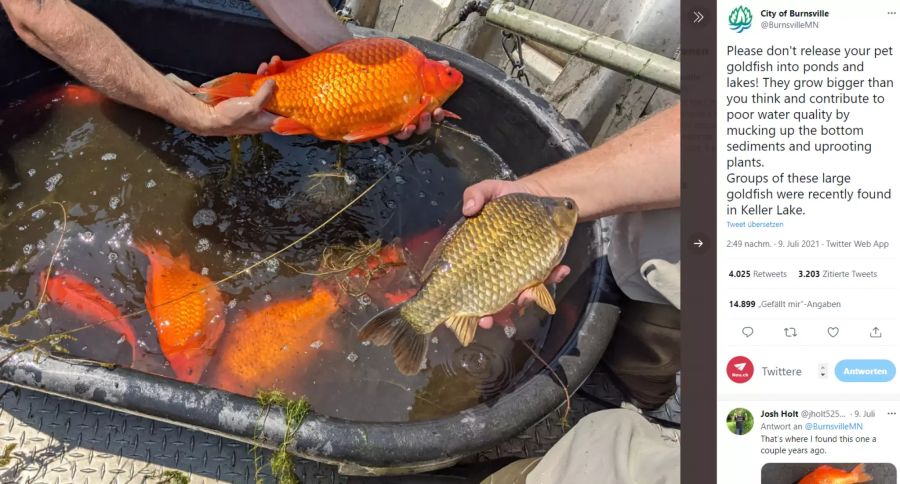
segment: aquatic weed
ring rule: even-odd
[[[522,344],[549,372],[563,390],[565,397],[565,409],[563,415],[561,416],[560,423],[563,430],[567,430],[571,425],[569,421],[569,417],[571,410],[571,396],[568,388],[557,373],[538,353],[535,349],[531,347],[528,343],[522,342]]]
[[[259,391],[256,397],[257,401],[263,409],[260,419],[264,417],[272,407],[280,407],[284,413],[285,423],[285,433],[278,449],[274,451],[269,464],[276,481],[280,484],[300,484],[299,478],[294,474],[292,458],[288,452],[288,445],[311,410],[311,406],[304,396],[293,400],[289,399],[282,391],[274,390]],[[259,476],[260,467],[259,463],[258,446],[254,445],[252,449],[256,474],[256,482],[262,482]]]
[[[237,173],[243,161],[243,156],[241,146],[245,136],[241,135],[237,135],[233,136],[228,136],[228,140],[230,147],[230,166],[225,179],[231,180]]]
[[[14,451],[18,444],[14,443],[9,443],[11,444],[7,444],[0,455],[0,468],[8,466],[12,461],[13,457],[12,452]]]
[[[160,473],[152,475],[151,478],[159,479],[155,484],[190,484],[190,480],[189,476],[182,472],[177,470],[167,470]]]
[[[389,268],[404,265],[406,261],[398,262],[384,259],[380,252],[383,246],[383,242],[379,239],[368,244],[359,240],[355,246],[332,245],[325,248],[319,261],[319,270],[302,270],[294,265],[283,261],[284,265],[299,274],[323,278],[328,277],[336,280],[340,288],[348,295],[355,298],[363,297],[371,280],[388,272]],[[374,268],[369,268],[369,262],[372,258],[376,260],[377,264]],[[351,277],[354,272],[359,273]]]

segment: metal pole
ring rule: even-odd
[[[511,2],[496,2],[486,12],[486,20],[499,27],[577,56],[676,93],[680,93],[680,66],[679,62],[614,39],[563,22],[518,6]]]

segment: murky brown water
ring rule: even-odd
[[[38,274],[47,266],[61,232],[62,214],[57,206],[41,202],[63,202],[68,220],[56,264],[90,282],[124,313],[143,310],[148,261],[132,244],[137,240],[165,244],[176,254],[187,252],[192,269],[217,280],[241,270],[309,232],[342,205],[325,203],[308,195],[311,174],[331,171],[337,152],[334,145],[306,137],[263,136],[261,144],[243,140],[241,162],[232,165],[227,139],[197,137],[153,117],[95,97],[81,89],[57,86],[24,100],[0,103],[0,146],[0,322],[7,323],[25,315],[38,299]],[[528,353],[516,341],[540,342],[547,331],[539,310],[532,309],[517,321],[517,332],[479,330],[474,345],[462,349],[450,331],[441,326],[433,335],[427,371],[407,378],[395,370],[389,349],[366,346],[356,339],[356,329],[387,304],[384,293],[415,287],[414,278],[438,237],[459,217],[462,189],[483,178],[509,176],[507,165],[477,139],[452,129],[441,129],[434,141],[409,150],[418,139],[384,148],[373,143],[350,147],[346,155],[347,168],[357,178],[351,194],[356,195],[386,173],[385,178],[353,207],[306,241],[256,270],[221,285],[228,325],[281,300],[307,297],[314,278],[291,269],[314,270],[328,245],[398,241],[410,253],[410,264],[372,281],[364,293],[342,297],[339,310],[326,322],[326,336],[310,340],[277,342],[285,347],[303,347],[299,372],[279,377],[277,386],[292,395],[306,395],[317,412],[339,417],[375,421],[398,421],[445,416],[497,395],[511,384],[528,359]],[[77,340],[62,344],[74,356],[130,366],[131,350],[114,332],[99,326],[76,333]],[[16,329],[20,337],[33,338],[82,326],[83,322],[51,303],[42,307],[39,318]],[[142,369],[173,378],[159,347],[155,329],[146,312],[130,318],[143,348],[151,354]],[[229,344],[260,343],[256,334],[239,334]],[[260,358],[278,349],[261,349]],[[208,377],[200,384],[215,385]]]

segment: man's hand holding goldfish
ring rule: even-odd
[[[407,124],[398,132],[393,135],[397,140],[406,140],[413,136],[413,134],[426,134],[431,128],[433,123],[441,123],[445,118],[445,112],[441,107],[437,107],[431,112],[426,111],[420,114],[415,123]],[[268,63],[263,62],[257,70],[257,75],[265,75],[270,74],[269,69],[270,65],[283,62],[279,56],[274,55]],[[389,140],[388,136],[382,136],[375,139],[382,144],[388,144]],[[262,101],[263,105],[271,94],[271,88],[265,95],[267,97]],[[441,60],[440,63],[449,67],[449,62]],[[259,121],[265,122],[264,118]],[[267,112],[264,114],[272,114]],[[265,129],[262,132],[269,130]]]
[[[579,208],[579,221],[588,221],[619,214],[675,207],[680,205],[680,105],[675,105],[655,115],[593,149],[557,164],[513,181],[485,180],[468,187],[463,194],[463,216],[472,217],[479,213],[486,202],[511,193],[527,193],[540,196],[571,197]],[[479,325],[483,328],[490,328],[495,323],[510,324],[508,314],[514,307],[505,308],[501,313],[480,318]],[[547,284],[559,283],[572,272],[568,266],[561,265],[551,270]],[[520,295],[516,302],[519,307],[533,301],[532,294],[527,292]]]
[[[275,85],[264,83],[251,95],[232,98],[211,106],[194,97],[186,89],[192,88],[182,81],[173,83],[140,57],[103,23],[69,0],[0,0],[2,6],[15,30],[26,44],[62,67],[82,82],[114,100],[154,114],[197,134],[219,136],[267,132],[280,117],[262,109],[272,97]],[[284,0],[254,0],[254,4],[268,16],[282,32],[311,54],[352,38],[352,34],[337,18],[326,2],[319,0],[290,1]],[[393,134],[399,140],[428,130],[433,122],[443,120],[444,112],[438,107],[415,117]],[[387,143],[387,136],[379,136],[378,141]],[[269,65],[264,63],[260,70],[265,71]]]

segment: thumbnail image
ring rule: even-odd
[[[737,435],[744,435],[750,432],[754,424],[754,418],[751,412],[744,408],[737,408],[728,413],[726,420],[726,425],[731,432]]]
[[[817,463],[770,463],[763,466],[761,473],[761,484],[853,484],[860,483],[883,484],[896,484],[897,480],[896,468],[891,463],[833,463],[829,464]]]

